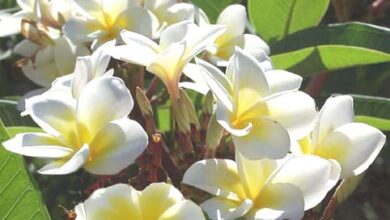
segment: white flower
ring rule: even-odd
[[[121,79],[114,77],[100,77],[85,85],[82,92],[77,100],[68,93],[64,93],[59,90],[33,97],[26,100],[26,111],[39,126],[43,129],[46,133],[22,133],[3,143],[4,147],[12,152],[27,156],[52,159],[53,161],[37,171],[42,174],[58,175],[72,173],[82,167],[90,173],[102,175],[110,175],[115,174],[133,163],[146,147],[148,142],[147,134],[139,124],[127,117],[133,107],[133,100],[128,90]]]
[[[76,206],[75,209],[77,216],[76,220],[98,220],[117,219],[140,220],[206,220],[200,207],[191,201],[184,198],[180,191],[171,185],[164,183],[152,183],[142,191],[138,191],[128,185],[122,184],[118,184],[105,188],[97,190],[83,203]]]
[[[290,146],[290,138],[296,140],[303,137],[308,134],[313,127],[316,114],[315,104],[313,99],[308,95],[302,92],[297,91],[301,84],[302,80],[300,76],[281,70],[274,70],[265,72],[260,63],[247,53],[238,48],[230,61],[225,75],[218,69],[212,65],[200,60],[197,61],[209,87],[217,99],[216,116],[220,125],[233,135],[233,141],[237,150],[250,159],[259,159],[265,157],[275,159],[283,158],[289,152]]]
[[[261,62],[265,61],[270,62],[267,58],[268,53],[269,55],[270,50],[269,46],[259,37],[255,35],[251,34],[244,34],[247,22],[247,18],[246,9],[243,5],[235,4],[229,6],[222,11],[217,20],[217,24],[224,25],[227,27],[224,33],[216,39],[213,46],[208,48],[209,56],[209,60],[214,64],[218,66],[227,66],[229,58],[233,55],[235,51],[235,47],[239,47],[252,55]]]
[[[384,145],[386,138],[382,132],[371,126],[361,123],[355,123],[354,119],[353,100],[351,96],[343,95],[329,98],[325,103],[320,112],[314,129],[311,135],[301,140],[299,145],[293,145],[292,152],[298,154],[313,154],[328,159],[334,159],[339,163],[342,169],[341,174],[341,178],[349,178],[360,174],[366,170],[373,162],[378,155]]]
[[[179,90],[178,85],[183,69],[188,62],[201,52],[214,41],[216,37],[220,35],[224,29],[222,26],[210,25],[200,27],[189,21],[184,21],[170,26],[162,32],[159,45],[148,38],[132,32],[124,31],[121,34],[122,39],[126,44],[114,48],[110,53],[115,58],[127,62],[134,63],[142,66],[146,66],[146,69],[160,78],[166,86],[171,96],[175,101],[179,96]]]
[[[74,4],[76,5],[76,9],[81,16],[76,16],[72,18],[64,25],[63,30],[66,35],[73,40],[80,42],[93,42],[92,48],[95,49],[105,42],[119,37],[119,33],[124,29],[132,31],[151,37],[158,27],[158,20],[152,13],[138,6],[138,1],[118,0],[74,0]]]
[[[89,56],[78,57],[76,63],[75,68],[73,73],[68,75],[64,76],[58,78],[53,82],[52,87],[48,92],[59,89],[65,92],[67,91],[73,95],[73,97],[77,99],[80,95],[85,85],[89,82],[99,77],[106,76],[111,76],[115,73],[113,69],[107,70],[111,57],[107,52],[115,46],[116,41],[112,40],[103,44],[95,51]]]
[[[250,160],[246,159],[240,155],[236,153],[236,161],[219,159],[211,159],[200,161],[192,165],[186,172],[182,182],[217,196],[204,202],[201,206],[211,219],[216,220],[233,220],[243,216],[246,219],[266,220],[275,219],[300,219],[304,216],[304,211],[312,208],[321,202],[328,192],[337,182],[339,178],[340,170],[338,163],[330,160],[321,159],[320,157],[312,156],[289,157],[283,160],[277,161],[267,159],[257,160]]]
[[[50,87],[52,83],[57,77],[72,73],[74,70],[77,56],[89,55],[89,51],[84,45],[77,45],[64,36],[56,38],[49,42],[47,42],[42,46],[28,40],[24,40],[15,47],[14,52],[24,57],[25,59],[25,63],[21,64],[22,69],[27,78],[28,78],[36,84],[46,88]]]
[[[2,37],[20,33],[21,29],[21,25],[22,19],[25,19],[40,23],[48,27],[60,29],[64,22],[66,22],[73,14],[71,4],[71,0],[17,0],[17,3],[21,10],[11,15],[7,13],[0,16],[0,37]]]

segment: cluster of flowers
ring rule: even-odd
[[[27,38],[15,47],[14,52],[24,57],[20,64],[26,76],[45,89],[28,95],[22,115],[30,115],[44,132],[32,133],[22,133],[3,143],[7,150],[23,155],[48,159],[49,163],[38,171],[42,174],[55,175],[69,174],[81,168],[95,175],[114,175],[134,162],[148,146],[148,136],[140,124],[128,118],[134,104],[131,94],[122,79],[114,76],[114,69],[107,70],[111,57],[129,63],[145,66],[147,71],[160,78],[166,87],[175,107],[176,101],[180,99],[180,88],[191,89],[203,94],[212,93],[216,103],[214,116],[220,127],[220,136],[225,131],[231,134],[235,149],[235,161],[226,159],[206,159],[194,163],[184,174],[183,183],[198,188],[216,196],[199,205],[185,199],[179,190],[167,183],[153,183],[141,192],[128,185],[120,184],[97,190],[83,203],[76,206],[77,219],[160,219],[205,219],[202,210],[212,219],[235,219],[241,217],[248,219],[301,219],[305,211],[318,205],[338,181],[358,175],[365,171],[378,155],[385,142],[385,136],[377,129],[367,125],[354,122],[353,101],[350,96],[338,96],[329,98],[319,112],[310,96],[298,90],[302,82],[302,77],[286,71],[274,69],[268,55],[270,47],[256,35],[244,34],[247,21],[246,8],[241,5],[230,5],[220,15],[216,23],[211,25],[203,11],[188,3],[179,3],[174,0],[18,0],[21,11],[12,14],[1,14],[1,37],[20,32]],[[191,81],[180,82],[183,72]],[[226,67],[226,74],[220,71],[219,67]]]

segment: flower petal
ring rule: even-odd
[[[82,56],[90,54],[88,50],[85,46],[81,45],[74,45],[68,38],[64,37],[60,37],[55,41],[54,56],[55,63],[59,74],[64,75],[72,73],[74,69],[77,55],[78,56]]]
[[[86,18],[82,17],[77,17],[75,16],[65,23],[62,30],[65,33],[63,34],[76,42],[90,42],[94,40],[96,36],[95,35],[96,31],[104,28],[95,20],[90,20]]]
[[[247,197],[253,199],[257,197],[267,183],[271,176],[278,167],[276,161],[267,159],[257,160],[250,160],[242,156],[239,151],[236,151],[236,154],[235,154],[238,172],[242,183],[246,192]]]
[[[234,220],[241,217],[245,216],[246,212],[247,214],[253,206],[253,204],[251,200],[247,199],[242,202],[234,201],[222,198],[215,197],[208,200],[207,200],[201,204],[202,209],[206,212],[209,218],[213,220]]]
[[[253,126],[250,133],[244,136],[233,136],[233,141],[235,145],[237,150],[245,157],[252,160],[266,158],[275,159],[279,159],[284,157],[288,153],[290,146],[290,138],[285,128],[279,124],[271,120],[264,118],[259,118],[252,121],[251,122]]]
[[[184,200],[184,198],[180,191],[173,186],[169,184],[163,183],[153,183],[146,187],[143,191],[139,201],[140,201],[141,210],[143,217],[142,219],[157,219],[167,210],[174,205]],[[153,209],[153,212],[149,211]]]
[[[323,141],[318,144],[316,154],[324,158],[333,159],[339,162],[341,166],[341,177],[343,179],[358,175],[365,171],[373,162],[378,155],[384,145],[386,138],[382,132],[375,128],[365,124],[359,123],[349,123],[339,127],[326,137]]]
[[[60,158],[65,157],[71,154],[73,150],[69,148],[63,146],[55,139],[52,136],[45,133],[19,133],[14,138],[10,139],[3,143],[4,148],[11,152],[31,157],[54,158]]]
[[[259,61],[264,61],[264,59],[259,59],[264,57],[264,55],[268,55],[270,52],[270,48],[266,42],[256,35],[250,34],[244,34],[244,43],[243,50],[247,51],[248,52],[258,59]]]
[[[269,84],[266,79],[265,74],[258,61],[253,57],[242,50],[238,48],[231,59],[228,66],[227,75],[230,80],[233,84],[233,101],[235,104],[237,114],[240,115],[248,111],[257,103],[263,98],[269,95],[270,91]]]
[[[304,215],[304,200],[301,192],[298,187],[291,184],[285,183],[278,183],[274,184],[269,184],[262,193],[259,199],[258,203],[261,208],[253,212],[249,215],[247,219],[252,220],[252,219],[261,220],[276,219],[280,220],[285,219],[302,219]]]
[[[159,220],[184,220],[182,219],[191,220],[205,220],[205,218],[201,208],[198,205],[193,202],[189,200],[185,200],[175,204],[164,212],[158,219]]]
[[[339,179],[340,171],[340,167],[337,162],[326,160],[317,156],[308,155],[304,156],[300,156],[294,157],[286,161],[272,179],[272,183],[289,183],[294,185],[302,191],[305,203],[305,210],[315,207],[318,204],[324,199],[329,190],[333,188]]]
[[[304,79],[300,76],[284,70],[272,70],[266,72],[265,75],[269,84],[271,91],[271,93],[275,94],[276,93],[283,92],[291,90],[298,90],[300,87],[303,80]]]
[[[77,116],[77,120],[81,137],[86,143],[90,142],[103,127],[111,121],[122,118],[128,115],[133,107],[134,102],[129,91],[122,80],[116,77],[100,77],[87,84],[84,88],[82,93],[79,98],[76,112]]]
[[[194,82],[183,82],[179,83],[179,87],[184,88],[191,89],[205,95],[208,93],[209,89],[208,85],[202,74],[201,70],[200,70],[198,65],[190,63],[184,67],[183,71],[184,75],[191,79]]]
[[[253,128],[253,124],[249,122],[237,128],[232,124],[229,115],[230,117],[230,112],[221,102],[217,101],[217,105],[215,113],[216,117],[218,123],[231,134],[238,137],[245,136],[249,134],[252,130]]]
[[[303,92],[298,91],[294,92],[288,92],[280,95],[276,95],[274,98],[270,98],[265,104],[268,111],[267,112],[269,118],[276,121],[286,128],[289,133],[294,140],[300,139],[309,134],[313,130],[315,122],[317,118],[317,113],[316,109],[315,102],[310,96]]]
[[[351,96],[345,95],[337,96],[328,98],[325,103],[321,109],[319,116],[318,122],[313,132],[313,143],[319,143],[329,134],[335,129],[342,125],[353,122],[354,120],[353,100]]]
[[[123,29],[135,32],[148,37],[152,37],[159,27],[159,23],[157,18],[149,11],[143,8],[139,7],[133,7],[124,11],[116,18],[115,22],[114,27],[118,29],[118,33]]]
[[[20,55],[24,57],[33,57],[34,53],[39,49],[39,46],[36,44],[26,39],[24,39],[15,46],[13,50],[14,50],[14,53]]]
[[[233,38],[235,37],[243,34],[246,26],[247,20],[246,8],[242,5],[238,4],[234,4],[225,8],[220,14],[217,20],[217,24],[219,24],[226,25],[226,29],[224,33],[219,37],[218,36],[217,41],[228,41]]]
[[[90,144],[90,159],[84,168],[91,173],[101,175],[111,175],[116,174],[133,163],[138,156],[144,151],[148,143],[148,136],[142,127],[137,122],[127,118],[123,118],[112,122],[103,127]]]
[[[38,170],[38,173],[45,175],[64,175],[72,173],[76,171],[81,167],[82,167],[87,160],[89,155],[89,149],[88,145],[84,145],[81,149],[74,154],[70,159],[66,161],[62,160],[52,162]]]
[[[177,3],[166,9],[163,19],[168,25],[170,25],[181,22],[182,21],[188,21],[186,20],[193,21],[194,19],[195,13],[195,9],[194,5],[187,3],[180,2],[182,3]]]
[[[69,96],[59,96],[48,94],[44,94],[26,99],[26,111],[39,126],[45,131],[55,137],[64,144],[66,144],[71,147],[75,147],[79,145],[78,141],[78,137],[76,124],[75,113],[76,101]]]
[[[208,84],[208,86],[213,93],[216,97],[229,111],[233,111],[233,101],[231,96],[232,90],[232,85],[227,78],[219,69],[208,63],[199,59],[195,59],[199,67],[200,73],[204,77],[204,81]]]
[[[106,188],[102,188],[97,190],[83,203],[78,205],[75,210],[77,215],[77,220],[94,220],[117,219],[142,219],[140,211],[139,202],[139,195],[140,193],[130,186],[125,184],[117,184]]]
[[[0,37],[5,37],[16,34],[20,33],[21,29],[22,17],[17,16],[13,16],[9,14],[0,14],[0,28],[1,32],[0,33]]]
[[[153,60],[157,55],[160,50],[159,46],[154,42],[148,38],[142,35],[124,30],[121,33],[121,39],[127,44],[125,45],[117,46],[108,51],[109,54],[116,59],[122,60],[123,61],[132,63],[143,66],[148,66]]]
[[[230,160],[214,159],[209,159],[200,161],[192,165],[185,173],[183,179],[183,183],[200,189],[220,197],[238,201],[242,198],[245,198],[244,190],[241,184],[240,178],[238,174],[237,167],[235,162]]]

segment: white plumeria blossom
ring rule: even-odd
[[[38,171],[42,174],[55,175],[68,174],[76,171],[82,167],[90,173],[101,175],[114,175],[134,162],[147,146],[148,138],[141,125],[127,117],[134,105],[133,100],[130,93],[121,79],[114,77],[100,77],[84,86],[83,90],[77,100],[68,93],[64,93],[59,90],[33,97],[26,100],[26,111],[45,133],[20,133],[13,138],[3,143],[4,147],[12,152],[27,156],[44,158],[54,160]]]
[[[128,185],[122,184],[118,184],[105,188],[97,190],[83,203],[76,206],[75,209],[77,216],[76,220],[105,220],[109,219],[146,220],[206,220],[200,207],[191,201],[185,199],[179,190],[169,184],[163,183],[152,183],[142,191],[138,191]]]
[[[92,47],[94,49],[98,48],[102,43],[119,37],[119,33],[124,29],[136,32],[146,36],[151,37],[158,27],[158,20],[151,12],[139,6],[138,1],[120,0],[74,0],[75,7],[80,16],[73,16],[64,26],[63,30],[66,35],[73,40],[80,42],[93,42]]]
[[[21,10],[13,14],[5,13],[0,16],[0,31],[1,29],[0,37],[10,36],[11,35],[20,33],[21,29],[21,25],[22,19],[26,19],[41,23],[44,25],[54,28],[60,28],[64,22],[68,20],[73,14],[71,4],[70,5],[71,0],[17,0],[17,3]]]
[[[97,78],[104,76],[113,76],[115,70],[111,69],[107,70],[111,57],[107,52],[112,49],[115,45],[116,41],[112,40],[103,44],[95,51],[89,56],[78,57],[76,63],[75,68],[73,73],[68,75],[57,78],[53,83],[52,88],[48,91],[50,92],[58,89],[71,93],[76,100],[80,95],[85,85],[89,82]]]
[[[217,20],[217,24],[224,25],[227,27],[225,31],[222,35],[218,37],[212,46],[208,48],[209,56],[209,60],[214,64],[218,66],[227,66],[229,58],[233,55],[235,51],[235,47],[240,47],[245,51],[253,55],[257,59],[261,62],[266,62],[270,63],[270,60],[266,58],[270,51],[269,47],[261,38],[256,35],[252,34],[244,34],[247,22],[247,16],[246,9],[243,5],[235,4],[229,6],[222,11]]]
[[[159,44],[146,37],[136,33],[127,31],[122,31],[121,36],[125,44],[114,48],[110,53],[112,57],[127,62],[133,63],[141,66],[145,66],[146,70],[158,76],[165,84],[171,96],[175,99],[179,97],[179,91],[178,87],[180,78],[185,67],[188,62],[200,53],[216,39],[224,30],[224,26],[214,25],[208,25],[200,27],[192,22],[188,21],[183,21],[170,26],[162,32]]]
[[[313,154],[328,159],[334,159],[339,163],[342,169],[341,174],[341,178],[348,178],[359,175],[367,169],[373,162],[378,155],[385,143],[386,137],[381,131],[371,126],[361,123],[354,123],[353,97],[345,95],[329,98],[325,103],[320,112],[314,129],[311,135],[301,140],[299,145],[293,145],[292,152],[298,154]]]
[[[14,50],[15,53],[22,56],[27,59],[27,63],[22,66],[23,73],[33,82],[45,88],[50,87],[53,81],[58,77],[72,73],[75,67],[76,60],[78,56],[84,56],[89,54],[89,50],[85,46],[74,44],[71,40],[64,36],[60,36],[46,45],[38,45],[28,40],[24,40],[17,45]]]
[[[310,155],[306,156],[289,156],[282,160],[271,160],[267,159],[257,160],[249,160],[239,154],[236,154],[236,162],[226,159],[209,159],[197,162],[190,167],[186,172],[182,182],[212,194],[216,196],[204,202],[201,206],[211,219],[216,220],[233,220],[243,216],[248,220],[254,219],[258,220],[262,219],[266,220],[275,219],[301,219],[304,215],[304,211],[312,208],[321,202],[328,192],[337,183],[340,173],[340,167],[337,162]]]
[[[216,116],[218,123],[230,133],[232,134],[236,149],[246,157],[252,159],[268,158],[273,159],[279,159],[284,157],[290,150],[290,139],[295,140],[303,137],[309,133],[313,127],[316,114],[315,102],[310,96],[303,92],[297,91],[303,79],[299,76],[289,72],[281,70],[264,71],[261,65],[254,57],[238,48],[230,60],[226,75],[221,72],[218,68],[202,60],[197,60],[201,71],[210,89],[217,99]]]

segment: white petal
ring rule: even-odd
[[[217,100],[217,105],[215,115],[216,113],[216,118],[218,123],[231,134],[238,137],[245,136],[249,134],[252,130],[253,128],[253,124],[249,122],[244,126],[239,128],[235,128],[235,127],[232,123],[230,117],[230,112],[225,106],[225,105],[218,101]]]
[[[58,72],[60,75],[64,75],[72,73],[74,69],[76,60],[76,57],[82,55],[87,55],[85,54],[76,54],[76,45],[73,44],[68,38],[64,37],[60,37],[55,41],[54,56],[55,62]],[[85,53],[86,51],[86,47],[84,51]]]
[[[122,12],[116,20],[114,26],[119,29],[119,31],[124,29],[138,33],[148,37],[151,37],[158,28],[159,27],[158,20],[151,12],[139,7],[132,7]]]
[[[75,112],[76,101],[72,97],[68,96],[58,96],[48,93],[37,96],[35,96],[26,100],[26,111],[32,118],[43,130],[59,139],[61,141],[71,146],[79,145],[76,125]]]
[[[244,45],[242,49],[248,52],[258,59],[260,61],[264,61],[264,55],[268,55],[270,52],[270,48],[266,42],[256,35],[250,34],[244,34]]]
[[[101,129],[101,130],[90,144],[90,152],[92,159],[86,164],[85,169],[91,173],[101,175],[111,175],[116,174],[133,163],[138,156],[144,151],[148,143],[148,137],[142,126],[135,121],[125,118],[111,122]]]
[[[248,199],[247,199],[242,202],[233,201],[221,198],[216,197],[208,200],[207,200],[201,204],[202,209],[206,212],[209,218],[213,220],[234,220],[241,217],[245,216],[245,214],[249,212],[253,205],[252,201]]]
[[[200,72],[204,78],[204,80],[208,85],[211,90],[216,97],[229,111],[233,111],[233,101],[231,96],[232,90],[232,86],[228,79],[227,78],[219,69],[208,63],[199,59],[196,60],[197,64],[202,68],[199,68]]]
[[[157,55],[160,50],[158,45],[154,42],[148,38],[142,35],[132,32],[124,31],[121,32],[122,39],[127,45],[117,46],[108,51],[109,54],[116,59],[122,60],[123,61],[132,63],[143,66],[148,66],[153,60]]]
[[[180,202],[179,202],[172,206],[163,213],[158,219],[159,220],[184,220],[182,219],[191,220],[205,220],[205,218],[201,208],[196,204],[193,202],[189,200],[185,200]]]
[[[316,156],[306,155],[308,156],[301,156],[295,157],[287,161],[273,177],[272,183],[289,183],[295,185],[302,191],[305,203],[305,210],[315,207],[318,204],[324,199],[329,190],[333,188],[339,179],[340,171],[340,167],[337,162],[326,160]]]
[[[42,88],[44,89],[37,89],[30,91],[22,96],[18,101],[17,103],[17,107],[16,107],[18,111],[23,112],[25,111],[25,103],[26,99],[31,98],[31,97],[39,95],[45,92],[48,89]],[[23,117],[23,114],[22,115]]]
[[[375,128],[365,124],[359,123],[347,123],[349,124],[342,125],[324,139],[319,145],[317,149],[316,154],[322,157],[330,159],[334,159],[340,163],[342,171],[341,172],[341,177],[343,179],[358,175],[365,171],[373,162],[378,155],[384,145],[386,138],[382,132]]]
[[[108,53],[115,46],[116,42],[116,40],[112,40],[107,42],[102,45],[95,51],[93,53],[90,57],[92,63],[93,69],[93,78],[103,75],[106,71],[110,61],[111,57]]]
[[[43,133],[19,133],[14,138],[10,139],[3,143],[3,146],[8,150],[12,152],[20,154],[26,156],[34,157],[53,158],[61,158],[70,155],[73,151],[72,149],[65,147],[51,136],[47,134]]]
[[[140,192],[139,192],[129,185],[120,183],[110,186],[106,188],[102,188],[97,190],[82,204],[78,205],[75,210],[77,214],[77,220],[94,220],[117,219],[142,219],[142,214],[140,210],[139,200]],[[86,218],[82,218],[83,215]]]
[[[81,149],[74,154],[69,160],[65,161],[56,161],[49,164],[45,166],[38,170],[38,173],[46,175],[62,175],[69,174],[76,171],[81,167],[82,167],[87,160],[89,155],[89,149],[88,145],[84,145]]]
[[[220,38],[224,38],[227,41],[235,37],[243,34],[246,26],[247,20],[246,8],[242,5],[236,4],[234,4],[227,7],[222,11],[217,20],[217,24],[218,24],[226,25],[226,30]]]
[[[182,82],[178,85],[182,88],[186,88],[191,89],[205,95],[208,93],[209,89],[208,85],[202,74],[201,70],[199,69],[198,65],[190,63],[184,67],[183,71],[184,75],[191,79],[194,82]]]
[[[214,159],[210,159],[197,162],[190,167],[185,173],[183,179],[183,183],[192,186],[210,193],[220,197],[226,198],[231,200],[240,201],[239,197],[240,198],[244,198],[245,193],[240,181],[240,179],[235,162],[230,160]]]
[[[269,118],[276,121],[286,128],[293,139],[297,140],[302,138],[308,135],[313,130],[315,121],[317,117],[317,113],[316,109],[315,102],[310,96],[303,92],[298,91],[296,92],[288,92],[277,96],[268,100],[265,105],[267,106],[268,111],[267,113]]]
[[[194,19],[195,13],[195,9],[194,5],[187,3],[178,3],[173,5],[167,9],[163,18],[164,21],[169,25],[177,23],[183,21],[188,21],[186,20],[193,21]]]
[[[82,90],[87,83],[93,78],[92,73],[93,75],[93,65],[90,58],[88,57],[78,57],[76,62],[75,69],[73,74],[73,78],[71,80],[71,85],[72,93],[73,97],[78,98],[80,95]]]
[[[108,123],[111,121],[125,117],[129,114],[133,107],[134,102],[129,91],[122,80],[116,77],[100,77],[87,84],[84,88],[82,93],[79,98],[77,108],[77,118],[80,129],[79,131],[83,139],[88,142],[92,140],[97,133]]]
[[[281,183],[274,184],[269,184],[258,199],[262,207],[258,210],[254,211],[248,216],[247,220],[263,220],[276,219],[280,220],[287,219],[302,219],[304,215],[304,202],[303,198],[302,193],[299,188],[291,184]]]
[[[248,111],[259,101],[270,94],[270,89],[265,74],[258,61],[253,57],[242,50],[238,48],[231,59],[227,71],[228,77],[233,84],[233,101],[236,106],[238,114]]]
[[[37,51],[39,47],[38,45],[26,39],[25,39],[20,42],[14,47],[14,53],[20,55],[24,57],[33,57],[33,56]]]
[[[319,116],[319,120],[313,132],[313,139],[314,143],[319,143],[329,134],[335,129],[342,125],[353,122],[354,120],[353,100],[351,96],[343,95],[341,96],[329,97],[321,109]]]
[[[164,49],[170,46],[171,44],[180,42],[180,41],[184,40],[190,31],[191,28],[196,28],[196,25],[189,21],[184,21],[172,25],[165,29],[162,33],[160,39],[160,47]]]
[[[273,70],[265,72],[265,75],[269,84],[272,93],[274,94],[279,92],[283,92],[291,90],[298,90],[300,87],[303,80],[301,76],[294,74],[284,70]]]
[[[9,15],[10,14],[1,15],[0,13],[0,37],[5,37],[16,34],[20,33],[21,29],[21,25],[22,17]]]
[[[290,138],[285,128],[279,124],[271,120],[263,118],[259,118],[251,121],[253,127],[248,135],[242,136],[233,136],[233,141],[237,150],[249,159],[253,160],[258,159],[266,158],[275,159],[279,159],[284,157],[288,153],[290,146]]]
[[[73,17],[68,21],[64,24],[63,29],[62,29],[65,35],[74,41],[79,42],[89,42],[93,40],[97,36],[94,36],[95,31],[100,27],[100,24],[93,20],[89,20],[85,18],[81,17]]]

